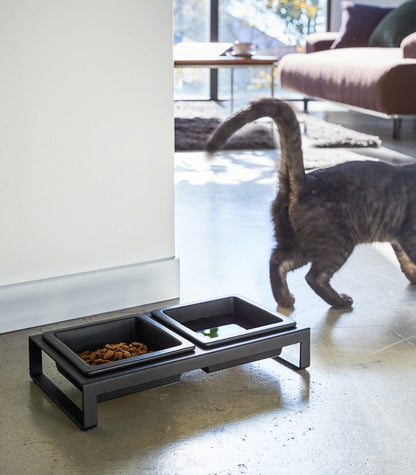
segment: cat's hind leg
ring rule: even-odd
[[[416,264],[415,266],[416,258],[416,251],[415,247],[408,244],[406,246],[407,253],[402,246],[398,241],[392,241],[391,244],[400,264],[401,269],[411,283],[412,284],[416,284]],[[413,258],[409,257],[408,251]]]
[[[295,301],[294,297],[290,292],[287,283],[287,273],[305,265],[308,261],[298,252],[292,248],[285,248],[281,246],[277,246],[273,251],[270,260],[270,281],[273,294],[276,301],[280,306],[289,308],[293,307]]]
[[[352,298],[345,294],[340,294],[330,285],[330,281],[335,272],[343,265],[350,254],[344,255],[338,252],[338,254],[328,259],[329,252],[326,256],[313,261],[311,268],[306,277],[308,283],[315,293],[334,308],[343,308],[350,307],[353,302]]]

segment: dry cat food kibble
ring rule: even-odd
[[[143,343],[133,342],[129,344],[122,342],[117,344],[107,344],[102,348],[93,351],[87,350],[77,355],[80,357],[89,365],[98,365],[121,360],[148,353],[148,349]]]

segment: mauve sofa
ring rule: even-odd
[[[307,98],[317,98],[340,103],[369,112],[382,114],[393,119],[393,136],[399,139],[402,117],[416,115],[416,33],[412,33],[404,38],[398,47],[372,47],[366,46],[334,47],[334,41],[339,37],[339,33],[328,32],[309,35],[306,45],[306,54],[290,54],[283,57],[279,63],[279,72],[281,88],[298,92]]]

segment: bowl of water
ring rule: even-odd
[[[165,325],[186,337],[198,345],[204,347],[216,346],[238,340],[247,339],[264,334],[283,331],[296,326],[296,322],[282,315],[271,312],[247,300],[237,296],[230,296],[207,301],[168,307],[152,311],[152,315]]]

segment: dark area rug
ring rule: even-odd
[[[197,151],[204,150],[207,141],[221,121],[216,118],[208,118],[198,117],[190,119],[177,117],[175,120],[175,151]],[[261,149],[272,149],[276,148],[276,143],[274,139],[271,124],[252,123],[254,124],[248,124],[232,136],[223,149],[236,150]]]
[[[207,141],[217,126],[229,115],[229,111],[224,103],[212,101],[176,101],[175,106],[175,151],[203,151]],[[365,134],[346,128],[336,124],[332,124],[313,116],[299,113],[298,117],[303,135],[303,147],[322,148],[357,148],[380,147],[382,143],[379,137]],[[248,124],[234,134],[225,145],[224,149],[233,150],[265,150],[279,148],[279,140],[277,132],[270,121],[259,121]]]

